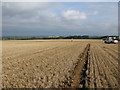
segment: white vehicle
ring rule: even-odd
[[[107,44],[112,43],[114,42],[111,40],[105,40],[104,43],[109,43]]]
[[[108,39],[104,40],[104,43],[110,44],[111,43],[117,44],[118,43],[118,39],[116,39],[116,37],[111,38],[113,37],[109,37]]]

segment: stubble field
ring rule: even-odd
[[[3,41],[2,44],[3,45],[2,49],[2,64],[3,68],[2,73],[3,73],[2,80],[4,89],[5,88],[59,88],[57,87],[64,88],[70,88],[74,87],[83,88],[117,88],[118,86],[118,80],[117,82],[118,76],[118,44],[104,44],[102,40],[73,40],[73,42],[70,41],[72,40],[20,40],[16,41]]]

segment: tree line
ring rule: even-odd
[[[86,35],[82,36],[78,35],[73,35],[75,36],[65,36],[51,37],[2,37],[2,40],[31,40],[44,39],[106,39],[107,37],[111,37],[109,36],[90,36]],[[112,35],[112,37],[113,37],[113,36]]]

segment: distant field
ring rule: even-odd
[[[117,82],[118,76],[118,44],[104,44],[102,40],[93,40],[87,39],[89,40],[82,39],[84,40],[78,39],[72,41],[71,39],[65,40],[60,39],[62,40],[20,40],[2,41],[3,48],[2,52],[3,78],[3,87],[6,88],[38,88],[38,87],[42,88],[59,87],[63,88],[64,87],[69,88],[74,87],[78,87],[83,88],[81,87],[90,88],[117,88],[118,86],[118,80]]]

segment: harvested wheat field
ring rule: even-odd
[[[71,40],[17,40],[15,41],[3,41],[2,43],[3,47],[2,54],[3,52],[2,59],[3,71],[3,75],[2,80],[4,89],[5,88],[74,88],[72,87],[81,88],[117,88],[118,86],[117,76],[118,74],[118,44],[104,44],[102,40],[73,40],[71,43]]]

